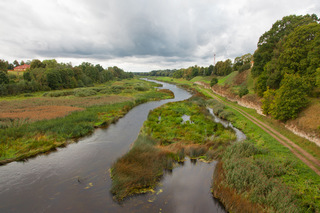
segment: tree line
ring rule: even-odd
[[[42,61],[35,59],[30,62],[30,68],[24,72],[22,77],[7,73],[9,63],[2,60],[0,60],[0,96],[14,95],[39,91],[43,91],[91,86],[95,83],[102,83],[113,80],[119,80],[133,77],[133,74],[125,71],[115,66],[104,69],[100,64],[94,65],[88,62],[84,62],[78,66],[73,66],[68,63],[58,63],[55,59]]]
[[[163,76],[177,78],[183,78],[189,80],[197,76],[224,76],[228,75],[232,72],[234,71],[238,71],[242,72],[242,71],[250,69],[252,56],[250,53],[249,53],[242,56],[238,57],[235,58],[234,63],[232,63],[232,59],[228,59],[224,61],[219,61],[214,65],[210,65],[207,67],[201,67],[197,66],[197,65],[186,68],[177,69],[169,70],[171,69],[161,70],[156,70],[146,73],[142,72],[138,73],[135,73],[135,75],[146,76]]]

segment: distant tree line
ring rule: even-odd
[[[255,79],[255,90],[257,94],[263,98],[263,110],[265,114],[269,114],[275,118],[284,121],[296,118],[298,114],[308,103],[308,97],[320,97],[320,30],[319,19],[314,13],[313,15],[296,16],[296,15],[287,16],[273,24],[272,28],[261,36],[258,43],[258,48],[253,55],[254,59],[254,65],[252,69],[252,75]]]
[[[218,61],[215,66],[213,65],[208,66],[210,67],[200,67],[196,65],[188,68],[177,69],[171,70],[168,69],[164,70],[156,70],[149,72],[143,72],[135,73],[135,75],[144,76],[164,76],[176,78],[183,78],[189,80],[197,76],[225,76],[230,74],[231,72],[240,70],[242,68],[241,72],[242,71],[246,68],[246,70],[250,69],[250,64],[252,56],[250,53],[243,56],[239,57],[237,57],[235,61],[237,63],[235,64],[232,63],[231,59],[228,59],[224,61]],[[242,65],[246,65],[245,67]]]
[[[125,72],[116,66],[105,69],[100,64],[94,65],[85,61],[81,65],[73,67],[71,64],[59,63],[54,59],[41,61],[36,59],[30,62],[30,68],[23,72],[23,77],[15,76],[17,75],[7,73],[9,63],[2,60],[0,60],[0,96],[11,95],[40,91],[74,88],[81,87],[93,86],[94,83],[102,83],[113,80],[119,80],[133,77],[132,73]],[[20,63],[15,65],[21,65]]]

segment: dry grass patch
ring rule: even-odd
[[[299,114],[298,118],[292,121],[288,121],[287,124],[290,125],[297,126],[298,128],[310,133],[317,133],[318,137],[320,137],[320,128],[319,130],[320,124],[320,101],[318,100],[313,100],[311,104]]]
[[[27,119],[33,121],[48,119],[51,119],[59,117],[63,117],[74,111],[79,111],[84,110],[83,108],[67,106],[38,106],[36,107],[29,107],[27,108],[10,110],[10,112],[5,112],[0,114],[0,119]]]

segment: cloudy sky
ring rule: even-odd
[[[213,63],[213,55],[216,54],[216,61],[235,58],[244,54],[254,52],[259,38],[264,32],[269,30],[274,22],[290,14],[302,15],[315,13],[320,17],[320,0],[314,0],[174,0],[17,0],[0,0],[0,59],[11,61],[15,60],[50,59],[54,58],[61,62],[72,62],[73,66],[85,61],[104,66],[117,66],[129,71],[148,71],[158,69],[177,68],[188,67],[193,65],[208,66]]]

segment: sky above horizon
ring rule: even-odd
[[[320,16],[320,0],[271,0],[267,1],[255,0],[144,0],[38,0],[0,0],[0,58],[12,62],[16,59],[19,61],[37,59],[55,59],[59,62],[71,63],[77,65],[85,61],[95,64],[100,64],[104,67],[117,66],[127,71],[140,72],[162,69],[173,69],[186,68],[193,65],[208,66],[213,63],[216,53],[216,61],[230,59],[249,53],[253,54],[256,49],[259,37],[271,28],[272,24],[288,15],[297,15],[314,14]]]

